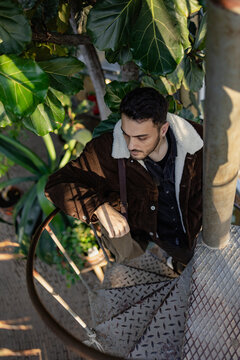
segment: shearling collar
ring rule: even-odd
[[[201,149],[203,145],[203,141],[192,125],[182,118],[174,114],[168,113],[167,116],[167,121],[168,121],[176,139],[177,147],[181,152],[193,154],[197,151]],[[113,132],[113,136],[112,157],[116,159],[121,158],[130,158],[130,153],[127,147],[121,128],[121,120],[119,120],[115,126]]]

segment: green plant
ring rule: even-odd
[[[69,159],[70,156],[57,159],[53,142],[49,134],[45,135],[43,138],[48,155],[48,163],[46,163],[37,155],[27,147],[17,140],[0,133],[0,153],[10,160],[28,170],[31,174],[30,176],[18,177],[4,181],[0,185],[0,190],[8,186],[28,181],[33,183],[18,202],[15,207],[13,216],[17,238],[20,245],[20,252],[26,255],[31,237],[36,227],[54,208],[53,204],[44,197],[44,189],[49,175],[60,167],[63,167]],[[55,246],[51,240],[47,232],[44,232],[42,236],[38,248],[37,255],[50,264],[53,260],[53,255],[55,250]],[[52,223],[54,230],[58,236],[60,234],[74,221],[70,218],[63,214],[57,214]]]
[[[60,235],[59,239],[64,248],[67,249],[67,253],[74,262],[79,269],[80,270],[84,268],[86,261],[86,257],[93,248],[98,248],[98,244],[96,240],[93,232],[91,228],[86,224],[78,220],[74,220],[72,227],[67,227],[65,231]],[[66,277],[68,287],[76,281],[78,277],[75,273],[72,268],[67,261],[62,253],[58,249],[54,255],[54,262],[56,265],[58,270]]]
[[[141,85],[152,86],[158,89],[161,93],[172,97],[182,86],[190,92],[197,92],[202,86],[205,71],[204,66],[206,26],[205,6],[203,1],[188,0],[135,0],[69,1],[52,0],[48,2],[44,1],[26,0],[12,1],[0,1],[0,32],[2,36],[0,48],[0,127],[10,124],[21,123],[30,130],[41,136],[61,127],[64,117],[63,107],[53,90],[57,90],[68,95],[76,94],[83,86],[83,65],[76,57],[78,44],[91,44],[100,50],[105,51],[105,57],[110,62],[117,62],[122,65],[134,62],[140,69]],[[72,26],[82,30],[80,35],[73,34]],[[117,88],[113,86],[111,94],[115,97]],[[98,66],[99,74],[103,70]],[[171,107],[177,111],[177,106]],[[103,93],[105,87],[101,86]]]

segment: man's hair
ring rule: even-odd
[[[124,114],[130,118],[134,120],[139,120],[152,118],[154,124],[162,124],[166,122],[167,111],[168,109],[168,104],[165,98],[156,90],[152,88],[148,87],[144,87],[140,88],[137,88],[133,90],[126,94],[122,101],[120,105],[120,112]]]

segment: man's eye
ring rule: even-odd
[[[147,139],[146,137],[139,137],[138,139],[141,141],[143,141]]]

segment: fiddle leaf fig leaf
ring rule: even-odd
[[[35,109],[38,104],[44,101],[45,96],[46,96],[49,84],[49,80],[47,74],[33,61],[29,59],[23,59],[13,55],[2,55],[0,58],[0,101],[2,101],[6,110],[8,110],[17,116],[29,116]]]
[[[90,36],[95,46],[100,50],[106,50],[110,49],[114,51],[120,48],[120,46],[126,44],[129,36],[131,32],[133,20],[138,14],[141,1],[137,0],[106,0],[102,1],[98,1],[94,6],[90,12],[88,18],[87,25],[87,29]]]
[[[202,67],[198,65],[195,59],[191,58],[187,55],[184,61],[184,67],[183,86],[184,86],[186,90],[190,90],[194,92],[199,91],[203,84],[203,81],[205,73]]]
[[[50,86],[55,89],[65,94],[70,95],[74,95],[79,91],[83,89],[83,75],[78,73],[84,68],[84,64],[76,58],[72,57],[60,57],[62,58],[57,58],[46,61],[42,61],[38,63],[43,70],[49,75],[50,82]]]
[[[121,101],[126,94],[130,91],[140,86],[140,83],[136,81],[122,82],[117,81],[115,80],[106,86],[106,93],[104,97],[104,99],[107,105],[110,109],[110,110],[114,112],[118,112]]]
[[[47,73],[51,76],[52,75],[66,76],[70,76],[79,72],[83,69],[85,65],[79,60],[77,58],[73,57],[59,57],[57,58],[51,59],[46,61],[42,61],[38,62],[39,66]]]
[[[121,117],[120,113],[111,113],[107,119],[103,121],[102,120],[98,126],[94,128],[93,134],[93,138],[95,138],[103,134],[104,133],[112,131],[117,122],[121,119]]]
[[[181,15],[177,12],[179,7],[176,5],[177,1],[173,1],[143,0],[141,10],[138,18],[134,26],[134,31],[132,32],[131,45],[133,49],[133,57],[137,64],[145,70],[154,74],[165,75],[172,72],[181,61],[184,55],[184,51],[190,44],[188,39],[187,18]]]
[[[8,53],[16,54],[20,54],[26,46],[31,40],[32,35],[31,28],[28,21],[25,17],[21,9],[17,4],[10,1],[5,1],[1,0],[0,3],[0,54],[10,54]]]
[[[132,61],[132,53],[129,47],[127,46],[122,46],[121,48],[115,51],[110,50],[112,49],[106,51],[105,54],[105,56],[107,60],[109,63],[113,63],[117,62],[121,65],[123,65],[127,63],[128,62]]]
[[[145,76],[142,80],[142,85],[147,87],[151,87],[158,91],[163,95],[171,95],[175,93],[176,91],[176,87],[165,77],[160,77],[155,81],[150,77],[149,76]]]
[[[56,129],[60,128],[64,120],[65,116],[65,112],[60,102],[52,92],[53,91],[49,90],[46,99],[44,103],[39,104],[34,112],[32,113],[30,117],[23,119],[23,123],[26,128],[38,135],[43,136]]]
[[[194,44],[194,49],[202,50],[205,46],[206,35],[207,31],[207,14],[205,13],[202,18],[199,27]]]
[[[12,125],[13,122],[19,120],[15,116],[4,109],[3,102],[2,104],[0,100],[0,128],[3,127],[1,128],[8,126],[8,125]]]

